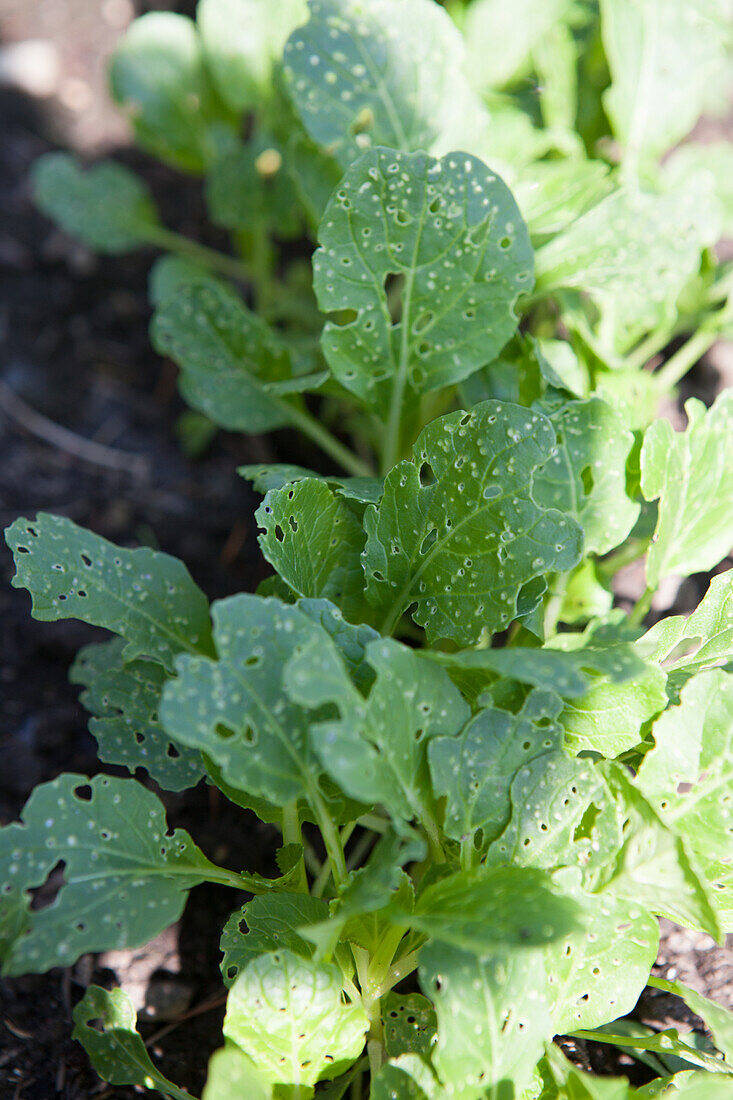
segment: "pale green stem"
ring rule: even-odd
[[[632,540],[610,555],[604,560],[597,562],[596,566],[598,574],[604,577],[612,577],[621,569],[637,560],[646,552],[648,545],[648,539]]]
[[[297,429],[313,441],[340,466],[353,476],[374,476],[374,471],[370,465],[357,456],[337,439],[313,417],[304,410],[283,402],[279,402],[283,412],[287,417],[291,426]]]
[[[571,1037],[633,1049],[650,1050],[654,1053],[659,1053],[659,1046],[660,1034],[656,1033],[646,1037],[642,1036],[631,1036],[607,1034],[603,1031],[579,1030],[571,1033]],[[670,1043],[667,1053],[672,1054],[704,1069],[711,1069],[722,1074],[733,1075],[733,1067],[720,1059],[682,1043],[685,1048],[682,1052],[676,1044]]]
[[[653,376],[655,383],[660,390],[667,391],[673,388],[678,383],[709,349],[718,338],[718,326],[711,322],[709,325],[700,328]]]
[[[410,307],[414,276],[411,271],[405,278],[403,300],[400,354],[397,372],[394,382],[388,419],[385,431],[385,436],[381,467],[383,475],[387,474],[397,462],[399,456],[401,423],[405,391],[407,384],[407,373],[409,353],[409,329]]]
[[[650,609],[652,600],[654,595],[654,589],[647,587],[645,591],[633,607],[629,615],[629,622],[633,625],[640,625]]]
[[[359,867],[363,860],[375,843],[375,837],[373,833],[365,832],[356,842],[347,859],[347,869],[351,870]]]
[[[377,991],[380,997],[383,996],[391,989],[416,969],[419,963],[419,949],[399,958],[391,967]]]
[[[343,885],[347,877],[347,872],[341,839],[327,808],[321,796],[315,789],[309,792],[311,805],[315,813],[318,826],[320,829],[334,881],[337,888]]]
[[[302,836],[298,810],[297,801],[293,801],[284,806],[282,812],[283,827],[282,832],[284,845],[295,844],[302,847]],[[302,859],[299,864],[298,874],[293,883],[294,892],[308,893],[308,884],[305,863]]]
[[[170,252],[241,282],[253,283],[253,274],[250,268],[241,261],[196,242],[163,226],[157,226],[146,231],[146,239],[150,244]]]
[[[544,632],[546,637],[550,637],[555,634],[565,595],[569,573],[554,574],[550,587],[551,593],[546,603],[544,615]]]

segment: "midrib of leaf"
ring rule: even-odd
[[[375,89],[384,106],[399,142],[398,148],[407,151],[408,139],[392,99],[388,92],[386,83],[378,69],[374,66],[371,56],[365,49],[358,34],[353,36],[352,40],[356,45],[365,65],[373,79]]]
[[[492,499],[483,509],[469,513],[447,532],[442,540],[436,536],[436,541],[423,558],[422,562],[416,571],[400,591],[391,605],[380,629],[381,634],[391,634],[398,620],[402,613],[401,608],[412,589],[437,552],[444,549],[449,542],[462,528],[466,524],[473,520],[482,511],[487,511],[506,498],[508,494],[504,492]],[[482,487],[485,487],[486,480],[491,474],[497,460],[512,448],[507,446],[496,453],[481,482]],[[526,482],[517,488],[522,489],[528,486],[530,482]]]

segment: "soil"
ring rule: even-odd
[[[123,545],[147,544],[178,555],[211,598],[252,589],[269,571],[258,550],[253,512],[258,500],[234,471],[239,464],[272,459],[304,461],[288,432],[267,440],[218,434],[202,456],[186,457],[177,432],[184,407],[176,392],[175,368],[156,356],[149,345],[146,282],[152,254],[97,258],[56,231],[32,206],[26,174],[34,159],[52,147],[70,147],[85,155],[110,154],[143,173],[171,227],[220,248],[227,244],[206,226],[199,182],[171,172],[129,147],[125,128],[104,94],[104,59],[132,15],[153,7],[190,13],[195,3],[68,0],[0,0],[0,81],[15,44],[29,40],[47,43],[36,57],[34,75],[0,85],[0,283],[6,352],[0,370],[0,526],[38,510],[56,511]],[[0,982],[0,1100],[76,1100],[113,1095],[124,1100],[138,1094],[133,1089],[108,1089],[91,1069],[82,1049],[71,1038],[71,1011],[88,984],[121,981],[149,1010],[142,1030],[154,1060],[177,1083],[199,1096],[209,1054],[220,1044],[223,1001],[218,964],[218,933],[238,899],[230,891],[206,886],[193,891],[180,925],[144,949],[100,957],[84,957],[74,968]],[[66,770],[92,775],[100,768],[84,714],[66,674],[77,649],[98,634],[75,622],[44,624],[30,619],[28,594],[11,588],[12,562],[3,545],[0,555],[0,825],[16,819],[33,786]],[[202,786],[179,795],[163,795],[172,825],[186,827],[207,854],[223,864],[273,874],[274,831]],[[733,955],[670,926],[666,931],[659,974],[675,969],[684,980],[729,1005],[733,1000]],[[577,1044],[567,1052],[597,1073],[632,1072],[642,1081],[648,1072],[594,1044]],[[696,578],[674,597],[680,610],[690,610],[705,587],[704,578]],[[678,1006],[646,1001],[644,1018],[680,1018]],[[711,399],[721,373],[708,364],[698,386]]]

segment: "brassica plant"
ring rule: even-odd
[[[143,944],[180,916],[189,888],[206,881],[231,886],[233,912],[222,932],[222,978],[229,991],[222,1046],[211,1060],[204,1100],[332,1098],[498,1100],[733,1096],[733,1013],[679,984],[652,977],[660,915],[721,940],[733,925],[733,570],[717,572],[695,612],[642,625],[663,580],[716,569],[733,545],[733,391],[721,392],[710,409],[691,398],[683,432],[657,416],[658,405],[719,334],[731,331],[731,264],[718,262],[713,246],[733,221],[730,148],[687,144],[666,155],[727,89],[730,27],[722,0],[482,0],[446,9],[423,0],[200,0],[196,20],[151,13],[134,22],[111,63],[111,86],[145,150],[203,180],[211,221],[232,232],[233,255],[217,253],[166,228],[142,181],[112,162],[85,169],[61,153],[35,165],[38,205],[89,246],[112,253],[150,245],[165,252],[151,271],[152,343],[178,364],[182,396],[208,423],[249,434],[295,428],[312,448],[312,468],[281,464],[242,469],[265,498],[257,513],[262,551],[275,573],[258,590],[209,604],[180,561],[147,548],[123,549],[53,514],[15,521],[6,534],[37,619],[76,618],[111,631],[111,640],[82,649],[73,668],[102,760],[151,779],[64,774],[34,790],[19,821],[0,830],[2,960],[8,976],[70,964],[84,953]],[[178,791],[205,781],[282,832],[276,879],[213,864],[183,829],[170,833],[156,788]],[[103,1078],[188,1097],[150,1062],[125,993],[91,987],[75,1010],[75,1032]],[[567,1033],[658,1055],[653,1065],[670,1073],[646,1086],[588,1077],[551,1040]],[[648,983],[680,996],[707,1023],[715,1045],[621,1023]],[[611,582],[621,566],[645,556],[646,590],[630,613],[613,606]],[[31,906],[31,896],[61,863],[64,881],[50,905]]]

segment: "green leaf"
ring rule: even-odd
[[[523,75],[530,66],[530,58],[534,47],[564,19],[570,7],[570,0],[519,0],[517,5],[509,8],[500,0],[475,0],[468,8],[464,29],[467,52],[467,72],[473,85],[482,92],[501,87],[516,75]]]
[[[419,993],[400,994],[390,991],[382,1001],[382,1011],[385,1049],[388,1057],[394,1057],[407,1053],[416,1053],[429,1057],[437,1035],[437,1017],[430,1001]]]
[[[521,766],[534,757],[560,747],[562,740],[562,729],[556,721],[562,707],[562,701],[551,691],[535,689],[528,696],[521,711],[515,715],[501,709],[489,708],[482,710],[471,720],[458,737],[440,737],[429,743],[428,754],[435,795],[447,798],[443,830],[447,836],[458,841],[468,839],[479,829],[478,848],[494,839],[508,823],[511,807],[509,792],[512,780]]]
[[[678,981],[669,981],[655,977],[653,981],[653,987],[680,996],[690,1009],[703,1020],[712,1034],[715,1044],[725,1057],[726,1062],[733,1063],[733,1013],[722,1005],[702,995],[697,991]]]
[[[626,496],[626,462],[634,440],[621,415],[600,398],[594,397],[586,401],[571,401],[548,414],[557,438],[556,451],[533,479],[533,496],[539,504],[555,508],[575,518],[583,529],[585,553],[605,554],[625,540],[638,518],[640,506]]]
[[[420,1085],[405,1068],[390,1063],[382,1066],[376,1075],[371,1079],[370,1094],[370,1100],[426,1100],[435,1093],[425,1093]]]
[[[338,608],[331,604],[327,600],[301,599],[298,603],[299,610],[325,630],[336,646],[356,687],[365,694],[374,682],[375,676],[374,670],[368,661],[367,648],[370,642],[378,640],[380,636],[375,630],[366,624],[352,625],[345,620]]]
[[[558,160],[534,161],[521,170],[513,187],[513,191],[533,239],[561,232],[579,217],[596,204],[613,189],[607,165],[601,161],[568,158]]]
[[[262,100],[272,95],[272,85],[275,66],[279,61],[286,41],[292,30],[307,18],[306,0],[280,0],[275,6],[269,0],[200,0],[196,12],[196,21],[208,69],[220,95],[234,112],[261,107]]]
[[[18,894],[42,886],[60,860],[64,863],[63,880],[58,895],[49,905],[31,912],[29,928],[16,940],[5,963],[5,973],[12,975],[69,965],[83,954],[143,944],[176,920],[183,910],[187,889],[212,877],[221,882],[221,872],[205,858],[186,832],[180,829],[168,836],[164,808],[158,798],[135,781],[100,775],[89,781],[84,775],[67,774],[36,787],[23,810],[22,821],[0,829],[0,864],[5,887],[1,902],[15,905]]]
[[[281,239],[297,237],[302,233],[302,220],[298,206],[298,200],[291,173],[283,160],[289,153],[269,131],[258,130],[246,145],[240,145],[218,159],[207,173],[206,192],[207,209],[214,224],[227,229],[249,232],[267,228]]]
[[[290,697],[303,706],[318,707],[334,702],[341,720],[313,724],[309,739],[323,767],[347,794],[368,803],[382,803],[395,820],[424,820],[432,802],[425,750],[432,737],[456,734],[471,713],[445,672],[429,667],[411,649],[389,638],[369,643],[365,654],[377,677],[366,701],[344,676],[341,683],[320,674],[320,650],[297,656],[286,670],[286,689]]]
[[[206,773],[200,753],[173,742],[161,726],[158,715],[163,687],[168,677],[161,666],[149,661],[124,662],[122,655],[124,644],[120,638],[109,642],[84,647],[78,654],[70,672],[70,682],[84,685],[80,700],[91,715],[88,728],[97,741],[99,758],[106,763],[124,766],[133,776],[138,768],[142,768],[165,790],[178,791],[194,787]]]
[[[730,44],[729,12],[723,0],[601,0],[603,42],[613,82],[604,97],[604,105],[617,136],[625,148],[626,158],[634,168],[642,158],[655,159],[674,145],[689,132],[716,94],[719,98],[726,83],[727,50]]]
[[[689,425],[684,432],[675,432],[667,420],[657,419],[646,432],[641,457],[641,489],[646,500],[660,499],[656,531],[647,555],[647,585],[655,589],[660,580],[672,574],[687,574],[710,570],[729,552],[733,543],[733,498],[728,488],[733,482],[733,449],[729,446],[733,431],[733,390],[724,390],[709,410],[698,399],[690,399],[685,405]]]
[[[728,141],[719,141],[706,144],[688,142],[676,149],[663,166],[662,181],[666,188],[686,187],[690,178],[701,171],[712,173],[714,182],[714,192],[721,205],[723,220],[721,231],[723,237],[733,237],[733,148]]]
[[[257,1070],[251,1060],[234,1043],[228,1043],[214,1053],[209,1061],[206,1084],[202,1096],[202,1100],[230,1100],[234,1097],[245,1097],[249,1100],[272,1100],[272,1088]]]
[[[179,677],[166,685],[161,712],[162,724],[176,740],[207,753],[220,769],[227,783],[281,806],[303,797],[318,798],[319,763],[308,743],[308,730],[314,716],[287,698],[281,686],[283,670],[290,657],[309,644],[321,653],[325,673],[340,681],[346,678],[344,668],[326,633],[296,608],[271,599],[242,594],[213,604],[212,612],[218,660],[185,657],[178,664]]]
[[[304,467],[292,464],[271,464],[255,464],[238,467],[237,472],[243,477],[252,482],[256,491],[264,495],[271,490],[280,489],[287,485],[309,479],[318,479],[333,487],[340,496],[362,503],[378,503],[383,493],[383,479],[376,477],[339,477],[322,475]]]
[[[72,155],[57,152],[46,154],[34,161],[31,174],[34,201],[41,211],[56,222],[66,232],[94,250],[105,253],[122,253],[144,246],[159,226],[158,213],[151,195],[141,179],[124,167],[111,161],[104,161],[84,170]]]
[[[384,496],[379,508],[369,507],[365,514],[367,541],[364,557],[368,599],[384,614],[384,630],[390,630],[405,610],[415,603],[414,620],[426,629],[429,640],[446,636],[465,646],[476,643],[481,637],[505,628],[515,618],[522,589],[536,577],[572,568],[581,556],[582,534],[574,519],[538,505],[531,494],[534,471],[548,460],[556,441],[550,423],[542,414],[508,404],[486,401],[467,412],[452,413],[428,424],[416,442],[413,461],[399,463],[386,478]]]
[[[733,675],[717,669],[697,675],[682,688],[680,705],[669,709],[656,722],[653,729],[655,746],[645,757],[638,775],[639,786],[664,822],[684,840],[696,857],[711,887],[724,929],[733,931],[733,867],[731,859],[731,836],[733,832]]]
[[[420,959],[420,981],[424,992],[433,1001],[438,1019],[438,1041],[433,1053],[433,1063],[444,1085],[457,1100],[471,1100],[489,1095],[504,1096],[504,1081],[513,1083],[515,1097],[530,1082],[533,1070],[542,1052],[544,1042],[552,1037],[554,1029],[544,994],[545,980],[541,949],[496,951],[479,960],[475,955],[440,943],[429,943],[422,949]]]
[[[570,624],[587,622],[593,619],[605,619],[612,610],[613,602],[613,594],[605,579],[601,582],[597,563],[591,559],[585,559],[570,575],[563,593],[559,621]]]
[[[706,594],[691,616],[668,616],[653,626],[636,644],[636,648],[644,658],[662,663],[668,672],[668,693],[672,687],[674,701],[678,700],[679,690],[686,681],[696,674],[733,658],[733,569],[712,578]]]
[[[223,956],[220,966],[225,984],[230,986],[253,957],[280,949],[286,949],[306,959],[312,958],[315,946],[298,933],[298,929],[327,920],[329,907],[325,901],[304,894],[286,893],[271,893],[258,896],[230,916],[222,932],[220,946]]]
[[[240,974],[229,992],[224,1028],[224,1035],[239,1045],[269,1081],[293,1085],[312,1085],[322,1079],[333,1079],[345,1070],[362,1052],[369,1023],[363,1006],[343,1001],[341,973],[337,966],[304,959],[287,949],[254,958]]]
[[[284,49],[284,70],[289,89],[307,131],[316,142],[335,155],[344,169],[369,146],[385,146],[404,151],[423,150],[440,153],[457,146],[468,147],[487,124],[486,111],[464,81],[464,44],[446,12],[429,0],[371,0],[368,5],[358,0],[309,0],[311,20],[292,34]]]
[[[175,1100],[185,1100],[189,1095],[167,1079],[155,1067],[136,1028],[136,1013],[129,995],[121,987],[108,991],[92,984],[73,1011],[74,1029],[71,1036],[82,1044],[98,1074],[111,1085],[129,1085],[155,1090]],[[96,1021],[101,1022],[101,1029],[93,1026]]]
[[[174,167],[194,172],[204,172],[213,162],[219,153],[233,142],[236,136],[235,118],[219,98],[209,78],[195,25],[190,19],[173,13],[157,11],[149,13],[134,20],[112,56],[110,67],[110,85],[114,98],[130,115],[137,140],[146,150]]]
[[[158,661],[171,673],[175,656],[180,653],[212,653],[208,602],[180,560],[145,547],[130,550],[117,546],[64,518],[39,512],[35,520],[17,519],[6,531],[6,541],[13,552],[17,570],[11,584],[31,591],[33,618],[48,622],[73,617],[119,634],[125,639],[124,661],[145,657]]]
[[[567,701],[560,720],[565,732],[567,746],[574,752],[590,750],[608,758],[613,758],[638,745],[643,737],[642,731],[645,724],[666,708],[668,699],[665,687],[666,675],[656,664],[648,664],[643,671],[623,683],[601,681],[580,697]]]
[[[180,288],[176,296],[163,301],[154,314],[151,331],[152,342],[160,354],[170,355],[182,369],[179,384],[184,399],[225,429],[257,433],[286,425],[289,420],[288,408],[279,394],[310,388],[314,377],[294,378],[290,351],[278,335],[244,305],[236,293],[221,283],[208,281]]]
[[[458,382],[495,357],[517,327],[515,308],[519,296],[532,290],[532,252],[525,226],[512,195],[501,180],[476,158],[458,152],[437,160],[422,153],[407,154],[380,147],[366,154],[349,168],[328,204],[319,232],[321,247],[313,257],[314,288],[322,312],[350,311],[343,323],[327,322],[322,337],[323,352],[336,378],[349,390],[383,414],[396,399],[401,407],[405,391],[424,392]],[[400,292],[397,321],[390,312],[389,277]]]
[[[148,296],[151,306],[158,307],[170,298],[174,298],[181,290],[194,284],[203,283],[209,285],[222,286],[222,280],[213,275],[205,268],[190,260],[171,254],[166,254],[157,259],[150,270],[148,281]]]
[[[265,557],[294,592],[303,597],[327,599],[340,608],[348,621],[362,621],[370,616],[371,611],[364,598],[364,578],[360,557],[365,539],[363,527],[342,497],[338,496],[324,481],[310,478],[268,493],[255,516],[261,530],[258,540]]]

